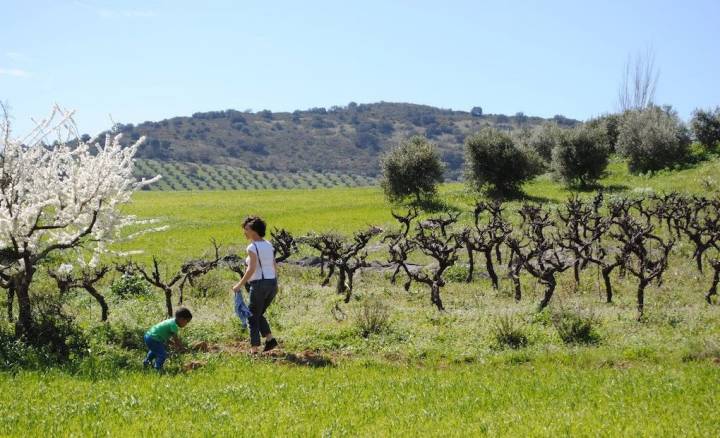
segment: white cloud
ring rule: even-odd
[[[0,67],[0,76],[5,75],[5,76],[20,77],[25,77],[29,75],[30,74],[26,71],[22,69],[14,68],[4,68]]]

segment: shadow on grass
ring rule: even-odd
[[[622,184],[613,184],[603,185],[599,183],[593,184],[588,184],[584,186],[572,186],[567,188],[574,193],[591,193],[601,191],[605,193],[617,193],[626,191],[630,189],[630,187],[626,185]]]
[[[524,201],[536,203],[552,203],[557,201],[547,197],[528,194],[519,189],[512,191],[503,191],[489,190],[485,192],[485,196],[490,199],[505,202],[511,202],[516,201],[520,202]]]
[[[401,205],[413,208],[414,207],[421,211],[428,213],[458,212],[461,210],[459,208],[444,201],[436,197],[434,198],[425,199],[419,200],[414,200],[408,203],[402,204]]]

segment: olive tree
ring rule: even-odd
[[[466,164],[466,180],[476,190],[490,185],[494,191],[500,194],[507,194],[517,192],[521,184],[539,173],[541,163],[526,150],[517,146],[510,136],[493,128],[483,128],[482,130],[467,139],[465,144]]]
[[[629,167],[632,172],[644,172],[657,170],[683,162],[687,158],[690,141],[688,130],[674,111],[667,107],[652,106],[643,110],[631,111],[625,114],[619,130],[618,143],[618,152],[629,159]]]
[[[401,201],[411,196],[418,202],[435,195],[437,190],[437,184],[443,182],[444,167],[441,161],[440,156],[435,146],[423,137],[416,136],[397,145],[381,158],[381,168],[382,174],[381,185],[387,197],[392,201]]]
[[[548,165],[552,162],[552,152],[558,142],[563,130],[555,123],[546,123],[532,130],[532,132],[527,140],[527,147],[532,150]]]
[[[618,140],[619,130],[623,115],[619,113],[615,113],[611,114],[607,114],[591,119],[586,122],[586,125],[598,128],[602,130],[604,134],[606,143],[610,151],[611,152],[615,152]]]
[[[552,170],[566,183],[586,187],[595,183],[606,169],[609,157],[609,149],[606,143],[606,139],[602,130],[589,126],[580,126],[564,132],[560,136],[557,144],[552,152]]]
[[[696,109],[693,114],[693,117],[691,121],[691,128],[696,139],[704,146],[710,150],[720,143],[720,107],[717,107],[713,110]]]

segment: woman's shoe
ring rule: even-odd
[[[278,346],[278,343],[276,339],[274,338],[273,338],[268,341],[265,342],[265,345],[263,351],[266,352],[272,350]]]

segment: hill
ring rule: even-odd
[[[307,171],[359,175],[374,177],[378,175],[378,160],[381,153],[407,136],[424,135],[436,143],[447,166],[448,178],[455,179],[461,174],[463,159],[462,145],[466,136],[485,126],[490,126],[509,131],[543,123],[547,119],[526,116],[522,112],[512,116],[497,114],[484,114],[478,106],[469,111],[458,111],[414,104],[381,102],[370,104],[351,103],[344,107],[314,108],[303,111],[273,113],[267,110],[257,112],[229,110],[196,113],[189,117],[176,117],[155,122],[147,121],[136,125],[118,123],[113,128],[113,132],[122,132],[128,142],[145,135],[148,139],[139,151],[138,158],[166,161],[185,162],[246,167],[257,171],[294,172]],[[564,126],[572,126],[579,122],[559,115],[552,119]]]

